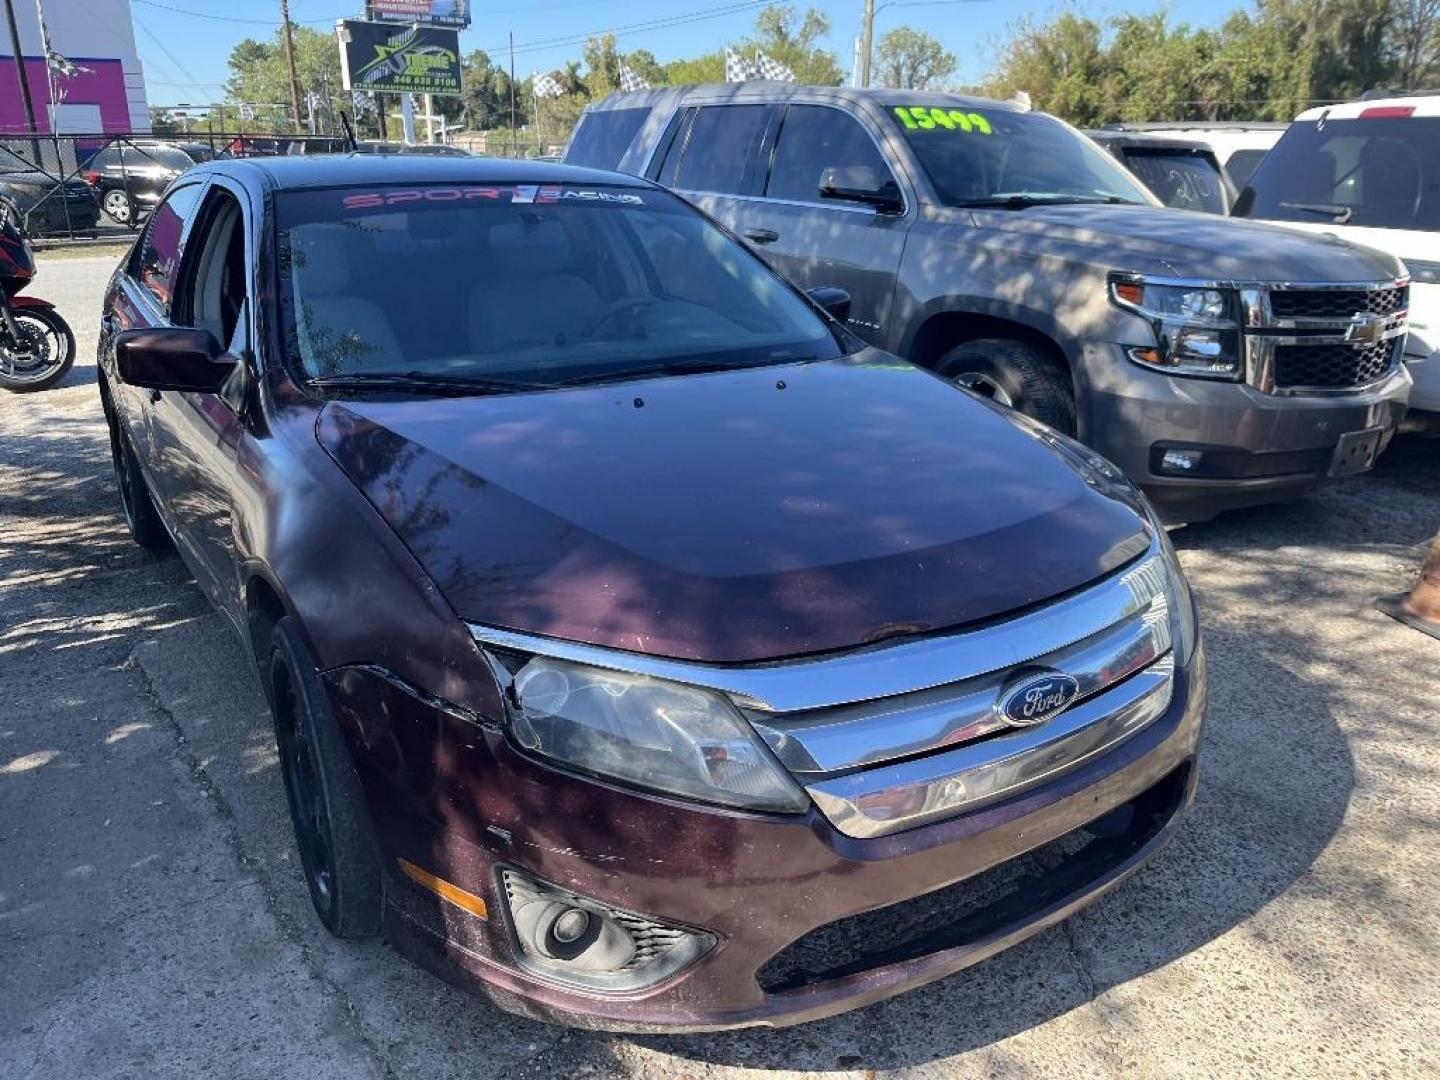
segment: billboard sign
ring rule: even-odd
[[[460,29],[468,28],[470,24],[470,0],[367,0],[366,15],[370,21],[439,26]]]
[[[345,89],[372,92],[416,93],[455,96],[461,93],[461,68],[457,30],[426,26],[405,27],[389,24],[344,20],[336,27],[340,45]]]

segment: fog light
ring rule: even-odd
[[[1203,452],[1198,450],[1165,450],[1161,458],[1161,472],[1182,474],[1194,472],[1200,465]]]
[[[555,979],[591,989],[621,991],[641,989],[659,982],[695,961],[715,943],[711,934],[670,925],[537,881],[515,870],[502,870],[503,891],[519,951],[520,965]]]

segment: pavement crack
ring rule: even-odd
[[[348,1027],[383,1080],[398,1080],[399,1075],[382,1044],[370,1034],[350,993],[328,974],[297,921],[285,911],[276,886],[260,860],[247,851],[232,808],[208,771],[203,760],[193,752],[183,726],[168,706],[144,667],[132,654],[121,667],[137,672],[142,696],[174,735],[176,756],[200,791],[204,803],[214,810],[227,847],[240,867],[259,887],[263,905],[283,938],[297,950],[307,973],[342,1010]]]
[[[1072,919],[1066,919],[1060,923],[1067,945],[1067,955],[1076,974],[1081,983],[1087,1001],[1094,1002],[1097,996],[1097,984],[1089,968],[1087,960],[1080,946]]]

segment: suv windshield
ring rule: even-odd
[[[422,187],[357,187],[282,194],[278,208],[281,314],[291,360],[307,379],[395,381],[400,375],[421,383],[553,384],[614,378],[669,369],[693,371],[831,358],[841,353],[838,333],[798,294],[751,253],[679,199],[659,190],[619,187],[437,185]]]
[[[1364,118],[1293,123],[1275,147],[1263,158],[1235,209],[1236,215],[1262,219],[1345,224],[1370,227],[1430,231],[1440,230],[1440,117]]]
[[[953,206],[995,205],[1020,207],[1033,204],[1092,202],[1119,202],[1154,205],[1147,193],[1109,156],[1061,122],[1045,114],[928,104],[890,106],[886,111],[915,154],[943,203]]]

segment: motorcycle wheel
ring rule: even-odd
[[[20,330],[21,338],[19,345],[9,339],[8,333],[0,332],[0,387],[14,392],[32,392],[46,389],[56,384],[70,371],[75,359],[76,347],[73,333],[63,319],[50,308],[27,308],[14,311],[15,321]]]

